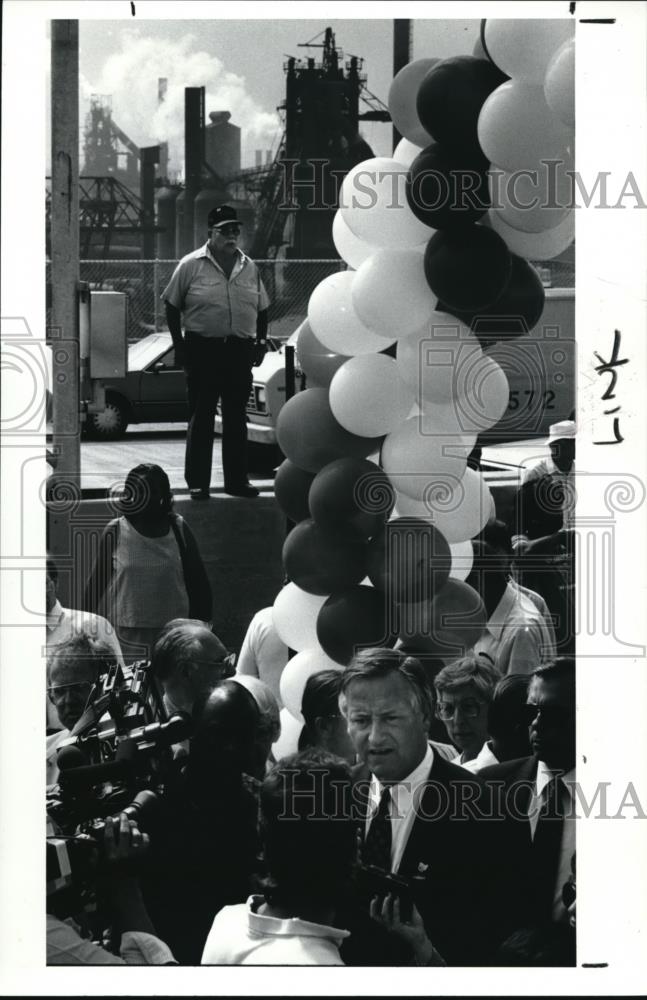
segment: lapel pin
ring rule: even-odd
[[[425,862],[419,862],[418,867],[418,872],[422,874],[423,873],[424,873],[428,870],[429,866],[430,865],[423,863]]]

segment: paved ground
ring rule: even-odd
[[[130,427],[121,441],[113,442],[81,441],[81,484],[83,489],[105,489],[115,485],[122,485],[127,471],[141,462],[152,462],[160,465],[168,474],[172,489],[179,491],[187,490],[184,478],[184,458],[186,431],[186,424],[178,423],[162,424],[141,424]],[[252,448],[250,478],[263,491],[271,491],[273,483],[271,460],[262,460],[263,451]],[[220,438],[215,437],[214,444],[211,487],[217,489],[223,487]]]

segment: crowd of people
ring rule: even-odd
[[[493,519],[474,543],[474,562],[468,580],[484,601],[488,624],[479,639],[458,658],[438,661],[397,648],[358,649],[349,665],[309,676],[302,692],[300,734],[287,749],[281,740],[281,674],[291,654],[274,630],[269,607],[254,614],[238,657],[213,632],[211,589],[196,540],[184,520],[174,513],[168,478],[157,465],[139,465],[127,475],[119,516],[107,525],[86,590],[84,610],[63,609],[57,597],[58,573],[53,558],[47,563],[47,781],[50,794],[60,780],[58,752],[87,720],[88,703],[100,677],[117,664],[126,677],[134,660],[144,659],[167,716],[191,717],[190,736],[173,744],[154,822],[144,834],[132,817],[107,820],[102,875],[96,882],[113,925],[112,950],[99,948],[71,926],[59,892],[48,898],[48,959],[51,963],[308,964],[387,965],[574,965],[575,875],[575,662],[556,636],[549,598],[519,582],[514,553],[532,546],[530,537],[512,539],[508,526]]]

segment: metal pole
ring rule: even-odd
[[[393,76],[395,77],[400,70],[411,61],[412,48],[411,21],[408,19],[394,19],[393,26]],[[393,148],[395,148],[402,137],[394,125],[393,130]]]
[[[154,331],[158,333],[159,309],[159,297],[160,293],[159,284],[159,262],[156,254],[153,264],[153,294],[154,306],[153,310],[154,316]]]
[[[78,317],[79,249],[79,193],[78,20],[53,20],[51,39],[51,119],[52,141],[51,246],[53,409],[53,448],[58,460],[55,476],[57,484],[56,492],[61,500],[64,494],[77,494],[80,490],[79,322]],[[66,554],[69,546],[67,517],[54,515],[50,520],[50,547],[61,554]]]

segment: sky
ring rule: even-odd
[[[275,148],[280,128],[276,109],[285,97],[284,63],[290,54],[299,58],[320,57],[320,50],[299,48],[299,44],[316,39],[330,25],[344,54],[363,57],[368,89],[386,104],[393,73],[393,20],[318,19],[243,20],[80,20],[80,117],[83,124],[91,94],[111,95],[113,119],[139,146],[168,140],[171,148],[171,170],[178,168],[183,149],[184,86],[206,86],[206,116],[213,110],[230,110],[233,124],[241,126],[243,167],[254,164],[254,150]],[[479,20],[413,20],[413,58],[471,54],[479,32]],[[377,154],[388,155],[391,150],[391,126],[364,122],[362,133]],[[157,101],[158,77],[168,78],[167,98],[160,110]]]

